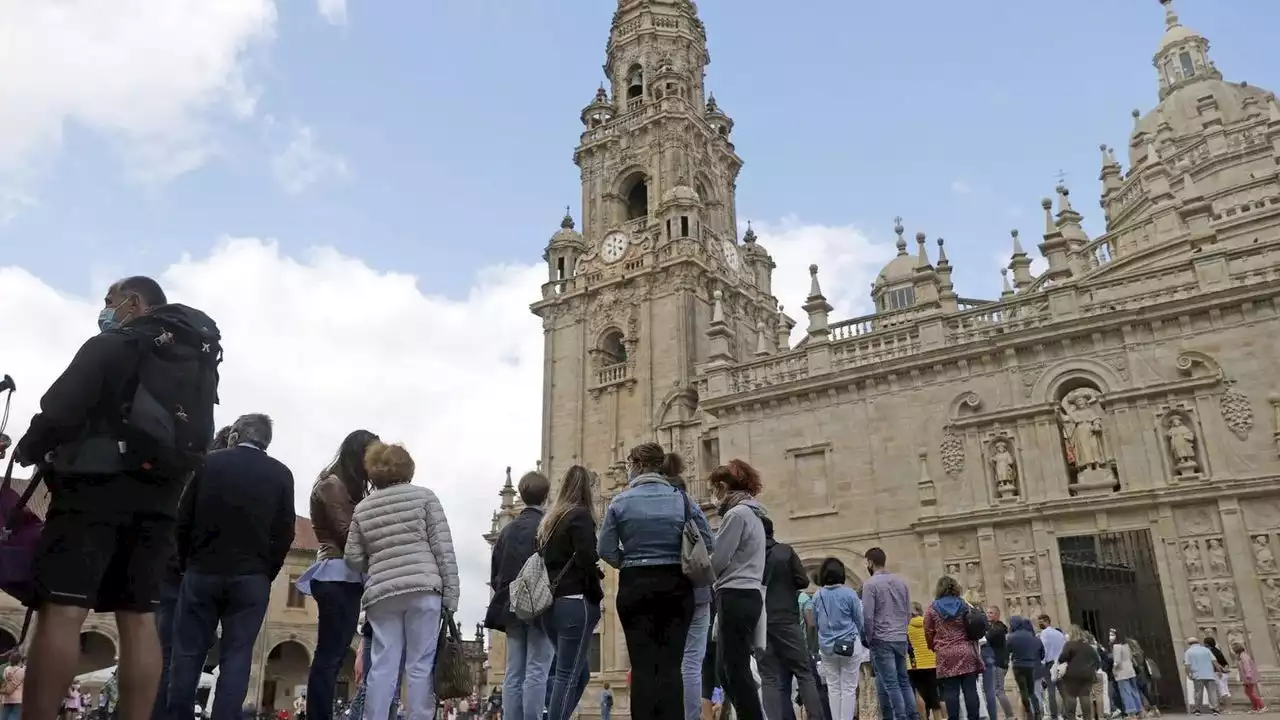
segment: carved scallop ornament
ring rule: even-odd
[[[944,470],[947,475],[953,478],[957,477],[963,472],[965,459],[963,441],[960,435],[951,430],[947,430],[943,435],[940,446],[940,453]]]
[[[1232,384],[1223,394],[1220,401],[1221,412],[1226,425],[1237,438],[1243,441],[1248,437],[1254,424],[1254,413],[1248,396]]]

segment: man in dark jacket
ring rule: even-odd
[[[172,551],[172,538],[178,500],[189,472],[162,470],[131,455],[142,447],[124,442],[123,430],[144,432],[146,428],[124,428],[126,407],[144,413],[151,408],[132,407],[139,383],[142,343],[151,342],[168,352],[192,347],[191,338],[209,338],[206,349],[216,346],[216,324],[201,312],[181,305],[171,305],[156,280],[139,276],[118,281],[108,289],[97,321],[102,332],[86,341],[63,373],[41,398],[40,409],[16,448],[16,461],[25,466],[52,460],[53,472],[46,478],[53,497],[33,565],[37,615],[24,698],[24,715],[34,718],[56,717],[79,660],[81,627],[90,610],[114,614],[120,635],[121,684],[118,708],[121,720],[143,720],[151,715],[162,664],[154,614],[160,583]],[[192,420],[199,420],[210,408],[191,408]],[[164,389],[195,393],[195,385]],[[216,390],[215,380],[204,390]]]
[[[1006,642],[1010,655],[1010,660],[1025,712],[1025,717],[1029,720],[1039,720],[1042,716],[1042,708],[1036,690],[1036,682],[1045,660],[1044,646],[1033,630],[1030,620],[1016,615],[1011,618],[1011,630],[1006,637]]]
[[[281,570],[295,536],[294,480],[289,468],[266,453],[272,438],[272,421],[264,414],[249,414],[236,420],[229,435],[228,448],[211,453],[183,495],[176,536],[183,576],[175,617],[168,700],[169,716],[175,720],[192,720],[199,679],[219,626],[219,685],[212,713],[214,720],[238,719],[248,689],[255,642],[266,614],[272,583]]]
[[[809,581],[799,557],[791,547],[774,539],[772,521],[767,517],[761,517],[766,535],[766,549],[763,579],[765,586],[765,607],[767,622],[767,644],[764,654],[759,658],[758,667],[763,687],[762,696],[766,717],[770,720],[784,720],[783,708],[791,705],[789,680],[793,676],[797,681],[800,697],[810,718],[824,718],[822,706],[811,667],[799,613],[798,595],[808,585]]]
[[[492,554],[490,586],[494,592],[485,616],[485,627],[506,633],[506,668],[502,692],[505,716],[518,720],[541,717],[547,701],[547,683],[555,647],[540,624],[521,621],[510,609],[509,586],[525,563],[534,554],[537,528],[545,512],[544,507],[550,493],[550,481],[541,472],[528,472],[519,480],[518,489],[524,508],[519,515],[504,527],[495,542]],[[512,490],[509,467],[504,494]]]
[[[1001,610],[994,605],[987,608],[988,630],[982,643],[981,652],[984,667],[983,680],[987,706],[990,720],[996,720],[996,707],[1003,709],[1006,720],[1014,720],[1015,715],[1005,689],[1005,680],[1009,665],[1010,652],[1007,643],[1008,628],[1001,620]]]

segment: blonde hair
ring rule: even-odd
[[[983,603],[982,599],[979,593],[973,589],[969,589],[964,593],[963,598],[968,604],[974,607],[981,608]]]
[[[586,509],[594,524],[595,519],[592,498],[592,482],[591,473],[584,467],[575,464],[569,468],[561,484],[558,496],[550,509],[543,517],[537,529],[536,537],[539,545],[545,545],[562,519],[572,508],[579,507]]]
[[[1072,641],[1076,641],[1076,640],[1088,642],[1087,634],[1080,626],[1073,624],[1067,629],[1066,636],[1067,640]]]
[[[365,468],[371,483],[376,488],[381,489],[392,485],[411,482],[415,469],[414,461],[402,444],[386,444],[379,440],[375,440],[368,445],[364,455]]]

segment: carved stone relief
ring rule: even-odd
[[[979,561],[970,561],[965,564],[964,583],[965,589],[980,595],[985,591],[981,565]]]
[[[1222,394],[1220,405],[1223,418],[1229,430],[1240,440],[1246,440],[1254,424],[1254,413],[1248,396],[1233,385]]]
[[[944,433],[940,446],[940,452],[945,473],[954,479],[962,473],[964,468],[964,449],[962,437],[953,431],[949,430]]]
[[[943,542],[947,558],[964,559],[977,556],[976,534],[972,531],[949,534],[943,538]]]

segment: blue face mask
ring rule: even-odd
[[[98,326],[101,332],[105,332],[111,330],[118,329],[122,324],[116,319],[115,315],[117,308],[113,307],[104,307],[98,317]]]

